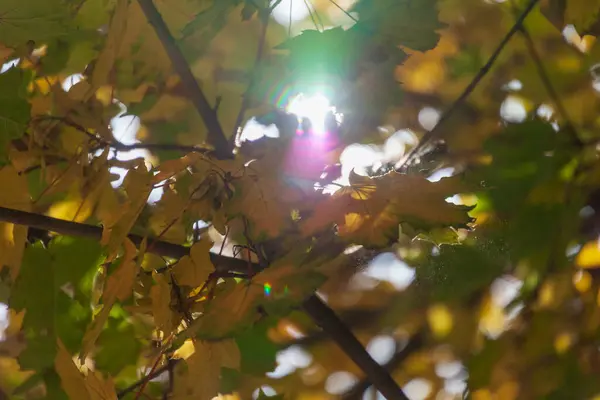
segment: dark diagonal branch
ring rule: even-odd
[[[174,69],[179,76],[187,91],[191,101],[203,120],[208,131],[208,140],[215,148],[215,154],[220,158],[232,158],[232,152],[221,125],[218,120],[216,112],[210,105],[205,95],[199,86],[188,64],[170,32],[162,17],[151,0],[137,0],[144,13],[148,21],[153,27],[170,59]]]
[[[333,311],[314,294],[303,303],[304,310],[310,315],[314,322],[324,330],[330,333],[334,340],[344,351],[360,368],[364,372],[368,379],[377,389],[381,393],[388,399],[401,400],[408,400],[408,398],[403,392],[388,372],[371,357],[359,341]]]
[[[407,398],[385,369],[375,362],[349,329],[330,308],[313,294],[303,304],[304,310],[318,326],[328,333],[343,350],[361,369],[376,388],[389,399],[397,399],[402,400]],[[7,222],[15,224],[28,226],[65,235],[94,238],[100,241],[102,234],[102,228],[95,226],[61,220],[37,214],[0,207],[0,222]],[[175,258],[179,258],[189,253],[189,248],[177,244],[149,239],[147,248],[159,254]],[[240,271],[246,273],[248,266],[246,261],[210,253],[211,259],[216,268],[223,271]],[[129,235],[130,239],[138,246],[144,238],[137,235]],[[252,264],[255,271],[260,270],[260,265]]]
[[[419,332],[411,337],[405,347],[401,350],[395,353],[393,357],[382,367],[390,372],[397,368],[406,358],[422,347],[425,341],[425,332]],[[363,379],[357,383],[347,392],[342,396],[342,400],[361,400],[365,391],[371,386],[371,382],[367,379]]]
[[[442,125],[459,109],[489,71],[501,53],[515,33],[519,32],[524,21],[528,15],[540,0],[530,0],[526,7],[518,17],[515,23],[501,41],[486,63],[479,71],[462,93],[442,115],[435,127],[424,135],[417,146],[406,155],[397,169],[403,170],[422,149],[433,139],[440,135]]]

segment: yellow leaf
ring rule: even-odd
[[[111,379],[104,380],[97,372],[89,372],[87,376],[83,375],[74,363],[72,358],[61,341],[57,339],[58,352],[55,361],[55,365],[56,371],[61,379],[61,385],[71,400],[117,400],[117,396],[114,385]]]
[[[172,268],[173,274],[178,285],[188,286],[194,288],[203,285],[210,273],[214,272],[215,269],[210,259],[209,251],[212,247],[213,243],[209,238],[205,236],[191,247],[190,252],[190,256],[183,256]]]
[[[61,379],[61,384],[68,397],[73,400],[92,400],[87,389],[84,377],[73,361],[72,357],[58,338],[57,340],[58,351],[55,360],[55,369]]]
[[[574,274],[573,279],[573,283],[575,287],[579,292],[584,293],[588,291],[591,287],[592,283],[592,278],[591,274],[587,271],[583,270],[579,270]]]
[[[196,162],[202,157],[199,153],[191,153],[180,158],[173,160],[169,160],[162,163],[158,168],[158,172],[153,178],[152,183],[155,184],[160,182],[182,171]]]
[[[327,229],[334,223],[338,225],[338,234],[350,242],[373,246],[384,246],[399,236],[399,224],[406,221],[416,228],[431,228],[447,226],[461,227],[472,221],[467,212],[470,208],[446,202],[446,198],[458,193],[462,190],[456,177],[442,179],[437,182],[430,182],[424,176],[400,174],[393,172],[375,178],[363,177],[351,172],[350,177],[350,187],[344,188],[330,196],[324,196],[316,207],[316,212],[301,223],[303,232],[313,234],[318,229]]]
[[[128,198],[125,204],[121,205],[121,209],[117,209],[113,210],[113,214],[106,216],[108,219],[103,221],[104,227],[101,243],[107,247],[109,261],[113,259],[118,249],[123,241],[129,233],[146,203],[152,188],[151,180],[152,176],[147,170],[143,163],[136,169],[130,170],[126,176],[123,185]]]
[[[273,237],[278,235],[288,226],[292,225],[291,210],[300,207],[304,196],[301,189],[285,181],[280,172],[280,166],[285,155],[285,150],[274,143],[261,158],[250,163],[242,177],[234,181],[235,193],[231,200],[224,206],[228,217],[237,217],[241,215],[247,218],[250,223],[248,229],[249,236],[256,239],[262,236]]]
[[[556,337],[554,341],[554,345],[555,349],[558,354],[564,354],[571,347],[574,342],[572,334],[566,332],[558,335]]]
[[[102,51],[96,61],[90,81],[94,90],[108,82],[108,78],[117,57],[121,43],[122,37],[126,30],[128,11],[128,6],[129,2],[126,0],[118,0],[115,9],[110,25],[106,41]]]
[[[86,379],[87,387],[90,394],[90,400],[116,400],[118,399],[114,383],[110,378],[105,380],[101,378],[98,372],[88,374]]]
[[[10,270],[11,279],[14,281],[18,274],[27,236],[27,227],[23,225],[16,225],[4,222],[0,222],[0,271],[6,265]],[[22,211],[31,211],[31,200],[29,195],[27,181],[24,175],[20,176],[12,166],[6,166],[0,169],[0,185],[5,189],[0,191],[0,206]]]
[[[171,302],[171,287],[165,278],[161,274],[156,274],[155,277],[157,284],[151,287],[150,295],[152,302],[152,311],[156,327],[164,332],[165,336],[169,335],[175,327],[174,322],[176,317],[170,306]]]
[[[187,371],[183,365],[178,365],[175,372],[176,376],[174,383],[173,399],[184,399],[191,398],[199,400],[211,400],[218,395],[220,380],[220,371],[222,367],[235,369],[239,369],[240,365],[240,353],[235,340],[230,339],[214,342],[196,341],[194,345],[194,353],[185,360]]]
[[[221,290],[216,297],[206,304],[204,314],[199,318],[195,319],[184,333],[185,338],[195,334],[199,336],[210,338],[219,338],[235,332],[239,327],[246,327],[250,324],[258,320],[259,314],[254,308],[258,299],[262,298],[264,294],[262,285],[253,284],[237,283],[230,281],[221,285]]]
[[[582,247],[575,260],[576,265],[581,268],[596,268],[600,267],[600,247],[597,240],[593,240],[588,242]]]
[[[187,208],[189,202],[169,186],[165,186],[160,202],[152,209],[152,213],[149,220],[149,225],[156,236],[161,235],[160,237],[165,240],[177,243],[185,242],[187,239],[186,227],[181,219],[184,212]]]
[[[453,325],[453,319],[452,315],[450,311],[445,305],[441,304],[437,304],[430,307],[427,312],[427,316],[430,327],[432,331],[436,337],[441,338],[446,336],[452,331]]]
[[[124,301],[131,295],[137,274],[137,265],[135,261],[136,255],[136,248],[129,238],[124,239],[125,253],[123,259],[117,269],[108,277],[105,289],[103,295],[103,301],[108,302],[116,300]]]
[[[80,360],[84,360],[93,347],[101,332],[110,314],[112,307],[117,300],[123,301],[132,295],[133,289],[137,274],[137,264],[135,260],[137,251],[135,246],[130,239],[125,238],[124,245],[125,249],[123,258],[115,271],[110,275],[106,281],[104,292],[102,293],[103,307],[99,313],[88,327],[82,341],[82,349],[79,356]]]

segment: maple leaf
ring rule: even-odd
[[[367,0],[360,0],[354,4],[351,10],[359,14],[358,23],[352,27],[358,31],[374,35],[376,40],[396,46],[400,45],[422,51],[434,48],[438,41],[440,36],[436,31],[445,26],[438,21],[437,12],[437,0],[386,0],[375,2]]]
[[[172,268],[173,275],[178,285],[188,286],[194,288],[201,286],[205,283],[210,273],[214,272],[215,269],[211,261],[209,252],[213,245],[213,243],[208,237],[204,237],[193,245],[190,250],[190,255],[182,257]]]
[[[393,172],[375,178],[363,177],[352,172],[350,176],[350,187],[342,189],[329,198],[325,198],[316,206],[315,213],[302,223],[301,228],[305,234],[311,234],[321,229],[325,229],[333,223],[337,224],[339,235],[348,241],[376,247],[385,246],[398,237],[400,223],[407,222],[419,229],[426,229],[444,226],[464,227],[473,219],[466,213],[472,208],[448,203],[445,199],[463,190],[454,178],[445,178],[437,182],[430,182],[422,176],[401,174]],[[328,223],[323,222],[325,215],[329,215]]]
[[[5,163],[9,144],[11,140],[19,138],[23,135],[26,126],[29,121],[31,107],[25,97],[25,91],[31,79],[32,75],[30,71],[20,69],[13,67],[0,75],[0,165]],[[0,18],[0,38],[3,24]]]
[[[244,175],[233,182],[234,194],[230,201],[225,204],[225,210],[228,216],[233,217],[244,216],[250,223],[248,234],[254,239],[271,238],[276,236],[292,224],[291,210],[300,204],[305,196],[301,189],[285,180],[278,167],[285,154],[280,144],[276,144],[267,155],[260,159],[252,162],[247,166]]]
[[[30,40],[36,42],[38,45],[49,39],[61,36],[66,34],[69,24],[69,9],[65,6],[61,0],[50,0],[46,1],[32,0],[3,0],[0,6],[0,39],[4,45],[14,47],[23,46]]]
[[[113,214],[109,216],[103,221],[104,227],[101,243],[107,247],[107,251],[109,255],[109,260],[114,257],[119,247],[132,228],[145,205],[152,188],[152,174],[150,174],[143,163],[138,168],[130,170],[127,174],[124,181],[123,186],[127,195],[127,201],[117,210],[113,210]]]
[[[214,342],[197,341],[193,344],[194,348],[193,354],[185,359],[185,363],[181,363],[176,367],[174,388],[172,398],[179,400],[187,399],[210,400],[214,398],[218,393],[220,384],[221,368],[239,369],[240,365],[240,353],[236,343],[233,339],[228,339]],[[202,381],[202,385],[197,384]]]
[[[90,371],[86,377],[82,374],[73,361],[72,357],[68,352],[61,341],[57,339],[57,344],[58,350],[55,361],[55,365],[56,371],[60,377],[62,387],[70,399],[85,400],[117,400],[117,395],[111,379],[105,380],[96,372]]]
[[[103,294],[102,293],[103,305],[101,310],[95,317],[92,323],[88,328],[83,339],[82,348],[79,358],[83,361],[92,348],[99,336],[110,314],[112,308],[116,301],[123,301],[132,295],[136,276],[137,275],[138,265],[135,260],[137,253],[137,249],[130,239],[125,238],[124,243],[124,254],[116,270],[108,277]]]
[[[122,42],[122,37],[126,30],[129,2],[125,0],[118,0],[112,18],[105,44],[95,63],[89,79],[91,86],[88,90],[91,94],[98,88],[108,82],[108,76],[112,69],[120,50],[119,48]]]
[[[313,30],[304,30],[300,35],[296,36],[277,46],[275,48],[289,50],[290,54],[288,61],[295,73],[314,79],[315,74],[324,74],[342,78],[346,78],[352,69],[356,67],[356,61],[360,55],[361,43],[361,37],[352,31],[345,31],[341,26],[323,31]]]
[[[172,290],[171,286],[167,280],[162,275],[156,275],[155,278],[157,285],[152,286],[150,294],[152,301],[152,310],[156,326],[167,335],[170,334],[176,325],[180,320],[170,307]]]
[[[252,323],[258,320],[259,315],[256,309],[257,302],[263,294],[263,288],[259,285],[241,283],[237,283],[229,281],[217,287],[217,292],[214,298],[204,305],[203,315],[192,322],[189,328],[184,332],[184,337],[188,337],[193,336],[204,339],[218,339],[229,336],[247,327]]]
[[[13,224],[5,222],[0,222],[0,272],[5,266],[10,269],[13,282],[17,277],[20,267],[28,230],[26,226]],[[31,211],[31,200],[28,193],[27,183],[25,177],[18,175],[17,171],[11,166],[0,168],[0,184],[12,189],[0,191],[0,206],[23,211]]]

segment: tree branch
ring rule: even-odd
[[[390,399],[407,399],[391,377],[382,367],[373,360],[358,340],[333,311],[315,295],[311,295],[303,304],[304,309],[314,322],[330,335],[333,339],[361,369],[378,390]],[[61,220],[37,214],[0,207],[0,221],[23,225],[71,236],[89,237],[100,240],[102,235],[102,228],[95,226]],[[153,252],[175,258],[179,258],[189,253],[189,248],[176,244],[150,239],[147,247]],[[247,261],[210,253],[211,260],[217,270],[247,273]],[[127,236],[138,246],[144,238],[136,235]],[[260,265],[252,264],[256,271],[260,270]]]
[[[167,372],[183,359],[176,358],[178,359],[170,359],[164,366],[157,368],[151,373],[145,376],[141,379],[135,382],[129,386],[117,392],[117,398],[120,399],[124,397],[135,390],[139,387],[154,379],[164,373]]]
[[[397,170],[404,170],[409,163],[430,141],[440,135],[442,126],[454,113],[466,100],[475,89],[483,78],[489,71],[502,51],[514,35],[521,30],[521,26],[528,15],[540,0],[530,0],[529,2],[512,27],[501,41],[486,63],[479,71],[473,79],[461,94],[441,116],[435,127],[424,135],[419,142],[404,158],[401,162]]]
[[[359,367],[364,372],[368,379],[377,389],[381,393],[388,399],[401,400],[409,400],[388,372],[371,357],[362,345],[349,329],[329,307],[316,295],[312,295],[303,303],[303,307],[317,325],[330,334],[338,345]]]
[[[210,105],[206,97],[197,82],[187,62],[182,54],[162,17],[154,5],[152,0],[137,0],[144,13],[148,21],[153,27],[170,59],[174,69],[182,81],[194,106],[202,118],[208,131],[207,137],[209,142],[215,147],[215,154],[220,158],[232,158],[233,156],[229,143],[219,122],[215,111]]]
[[[387,371],[392,371],[396,368],[410,355],[423,346],[425,340],[425,336],[424,332],[419,332],[411,337],[405,347],[401,350],[395,353],[394,355],[383,367]],[[342,396],[342,400],[361,400],[365,391],[371,386],[371,382],[367,379],[363,379],[357,383],[347,392]]]
[[[85,237],[100,240],[102,236],[102,229],[101,227],[67,221],[41,215],[2,207],[0,207],[0,222],[7,222],[19,225],[23,225],[47,231],[69,236]],[[150,239],[148,242],[148,249],[154,253],[178,259],[189,254],[189,247],[163,241],[159,241]],[[214,253],[210,253],[211,260],[218,271],[227,272],[247,273],[248,267],[247,261],[240,259],[223,256]],[[136,246],[140,245],[143,239],[142,236],[130,234],[128,236]]]

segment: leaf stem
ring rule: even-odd
[[[419,142],[404,158],[396,169],[401,171],[405,169],[416,155],[433,139],[440,135],[442,126],[467,99],[474,90],[489,71],[501,53],[515,33],[519,32],[524,21],[529,14],[540,0],[530,0],[526,7],[521,13],[510,30],[506,34],[483,67],[478,72],[469,84],[460,95],[441,116],[435,127],[424,135]]]
[[[179,76],[195,108],[202,118],[208,131],[207,135],[208,141],[215,147],[215,155],[219,158],[225,159],[234,157],[221,125],[218,120],[216,112],[210,105],[205,95],[201,89],[181,51],[178,47],[175,41],[162,17],[151,0],[138,0],[138,3],[142,9],[148,21],[153,27],[156,33],[169,57],[175,71]]]

